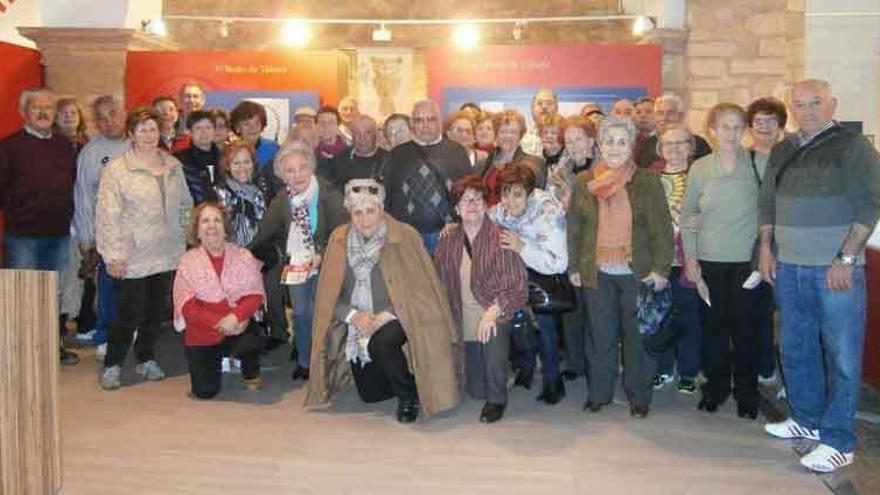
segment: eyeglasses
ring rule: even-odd
[[[679,140],[677,141],[662,141],[662,146],[667,147],[678,146],[682,146],[689,145],[691,141],[685,140]]]
[[[483,202],[484,201],[482,197],[480,196],[464,196],[460,199],[460,203],[465,205],[470,204],[478,204]]]
[[[379,186],[353,186],[350,188],[353,193],[368,193],[372,195],[379,195]]]

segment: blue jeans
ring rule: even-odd
[[[55,271],[59,271],[67,261],[68,256],[69,236],[55,237],[45,237],[15,236],[7,234],[3,237],[6,248],[7,267],[13,269],[21,269]]]
[[[293,310],[294,338],[294,343],[298,352],[297,363],[300,367],[308,368],[310,363],[310,354],[312,338],[312,327],[314,312],[314,302],[318,276],[312,276],[304,284],[288,286]]]
[[[434,233],[421,233],[423,244],[429,255],[433,256],[434,252],[439,241],[440,235],[438,231]]]
[[[559,377],[558,354],[558,335],[556,319],[555,315],[549,314],[536,314],[538,329],[538,349],[542,364],[542,372],[544,383],[553,383]]]
[[[777,268],[776,299],[780,314],[781,327],[780,340],[782,366],[792,418],[805,427],[819,430],[821,442],[845,453],[853,452],[857,440],[854,430],[854,419],[859,393],[866,314],[866,286],[864,266],[854,267],[851,288],[848,292],[835,292],[828,289],[826,283],[827,266],[805,266],[780,263]]]
[[[673,315],[669,324],[678,327],[680,336],[675,348],[668,351],[659,358],[657,374],[674,375],[674,366],[677,360],[679,377],[695,379],[700,369],[701,335],[701,322],[699,310],[700,300],[695,288],[685,286],[681,282],[682,268],[674,267],[669,278],[672,287],[673,307],[672,305]]]
[[[114,292],[114,280],[108,275],[104,261],[102,260],[98,263],[97,270],[97,319],[95,327],[96,331],[92,341],[95,345],[98,345],[106,343],[109,327],[115,318],[116,312],[116,300]]]

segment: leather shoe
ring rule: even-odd
[[[522,387],[529,390],[531,389],[533,379],[533,375],[527,374],[523,371],[519,370],[516,375],[514,383],[514,387]]]
[[[566,395],[564,383],[562,377],[560,376],[553,382],[545,383],[541,394],[536,399],[536,400],[545,402],[546,404],[551,405],[555,404],[561,401]]]
[[[649,411],[649,407],[646,405],[630,404],[630,414],[634,417],[639,419],[644,418],[648,415]]]
[[[400,401],[398,405],[396,417],[399,422],[406,424],[415,422],[418,417],[420,409],[420,404],[417,398],[416,400]]]
[[[309,369],[301,366],[297,365],[293,372],[291,377],[293,381],[300,379],[307,381],[309,380]]]
[[[603,407],[609,403],[603,403],[595,401],[588,401],[584,404],[583,409],[584,411],[588,411],[592,413],[596,413],[602,410]]]
[[[567,370],[561,372],[561,377],[566,381],[573,381],[577,379],[579,375],[579,374],[573,371]]]
[[[698,409],[711,413],[716,412],[719,404],[706,397],[703,397],[698,404]]]
[[[506,407],[506,403],[498,404],[487,402],[482,409],[479,419],[481,423],[493,423],[501,419],[504,413]]]

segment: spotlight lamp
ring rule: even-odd
[[[160,37],[166,37],[168,33],[167,31],[167,27],[162,19],[150,19],[146,20],[141,20],[141,30],[145,33]]]
[[[651,17],[646,16],[642,15],[637,17],[633,20],[632,30],[633,36],[642,36],[650,32],[655,28],[655,24]]]
[[[229,37],[230,32],[229,31],[230,22],[227,20],[223,20],[220,24],[219,30],[219,34],[221,38],[225,39]]]
[[[479,43],[480,39],[480,32],[476,25],[467,23],[468,24],[459,24],[453,29],[452,36],[452,41],[459,49],[466,50],[474,49]]]
[[[281,39],[284,44],[292,47],[301,48],[307,46],[310,40],[311,36],[310,26],[307,20],[301,19],[292,19],[284,22],[281,32]]]

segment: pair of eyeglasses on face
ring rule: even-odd
[[[465,205],[470,204],[478,204],[483,202],[483,198],[480,196],[463,196],[460,201],[461,203]]]

